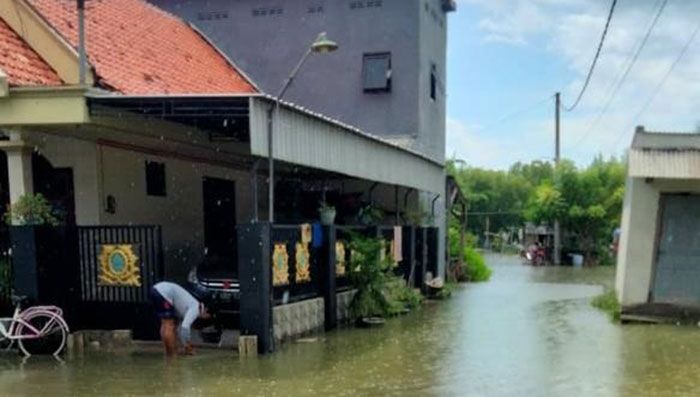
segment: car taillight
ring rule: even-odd
[[[226,289],[230,289],[231,285],[232,284],[228,281],[224,281],[223,284],[223,288]]]

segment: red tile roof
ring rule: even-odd
[[[8,77],[8,82],[10,86],[52,86],[61,85],[62,81],[55,71],[20,37],[0,18],[0,68]]]
[[[88,0],[86,4],[86,47],[90,64],[94,67],[97,77],[97,84],[105,88],[132,95],[252,93],[256,92],[254,86],[237,70],[205,39],[196,31],[182,20],[141,0]],[[75,1],[59,0],[27,0],[70,44],[77,48],[77,13]]]

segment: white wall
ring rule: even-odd
[[[95,142],[70,138],[49,134],[32,133],[27,135],[40,154],[49,160],[53,167],[68,167],[73,169],[76,216],[76,224],[81,225],[94,225],[99,224],[100,216],[100,204],[98,154]]]
[[[622,224],[622,232],[619,246],[617,271],[616,276],[616,287],[618,298],[623,306],[629,306],[648,302],[655,261],[655,248],[659,225],[659,204],[662,193],[695,193],[700,192],[700,180],[667,179],[645,180],[645,178],[628,178],[626,184],[626,194],[623,207]]]
[[[204,177],[213,177],[236,181],[236,223],[250,222],[252,216],[250,180],[250,173],[209,164],[199,163],[168,157],[158,156],[105,146],[100,146],[101,167],[103,174],[103,197],[111,195],[116,198],[116,211],[113,215],[102,211],[101,224],[162,224],[166,273],[167,278],[183,279],[191,267],[202,260],[204,249],[204,227],[202,182]],[[147,196],[146,191],[145,161],[157,161],[165,164],[166,182],[166,197]]]

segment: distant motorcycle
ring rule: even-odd
[[[521,255],[527,262],[527,264],[534,266],[540,266],[544,265],[545,261],[545,251],[543,247],[539,247],[535,248],[533,248],[522,252]]]

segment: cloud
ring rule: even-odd
[[[647,29],[660,1],[640,0],[632,2],[619,1],[599,62],[585,96],[576,110],[562,115],[563,146],[572,145],[563,155],[585,164],[597,153],[620,154],[629,143],[635,126],[641,124],[652,130],[672,131],[693,130],[700,120],[700,34],[645,111],[640,111],[653,94],[698,23],[700,12],[700,1],[669,1],[647,44],[619,90],[611,101],[612,88],[620,78]],[[572,0],[460,0],[460,8],[473,7],[480,14],[479,29],[484,46],[496,42],[516,48],[541,47],[563,62],[574,77],[561,88],[564,105],[570,105],[582,85],[599,41],[610,3],[606,1]],[[540,135],[543,125],[551,130],[551,119],[517,121],[512,128],[521,133],[509,135],[514,155],[493,146],[498,143],[468,125],[482,120],[453,120],[448,123],[448,144],[458,144],[464,147],[481,147],[486,152],[508,157],[510,161],[520,160],[525,143]],[[503,160],[497,160],[476,150],[448,147],[447,154],[455,150],[474,157],[466,159],[469,163],[502,167]],[[611,102],[606,112],[600,115],[607,102]]]

